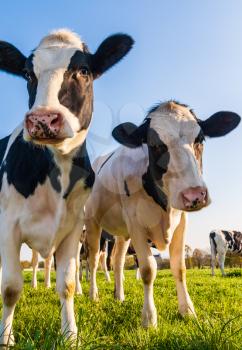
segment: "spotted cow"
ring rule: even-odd
[[[138,258],[141,276],[144,284],[144,303],[142,315],[142,323],[144,327],[157,324],[157,316],[153,296],[153,285],[156,275],[156,262],[149,245],[148,240],[154,243],[158,250],[163,250],[169,245],[171,270],[175,278],[178,298],[179,310],[182,315],[190,314],[195,315],[193,304],[188,293],[186,283],[185,252],[186,212],[197,211],[207,206],[210,202],[210,196],[202,175],[202,154],[205,137],[217,137],[224,136],[235,128],[240,123],[240,117],[235,113],[223,111],[216,113],[206,120],[199,120],[192,110],[187,106],[174,101],[169,101],[158,105],[151,109],[144,121],[139,127],[131,123],[124,123],[116,127],[113,131],[113,137],[123,145],[111,153],[96,160],[93,167],[96,175],[92,192],[85,206],[85,219],[89,249],[89,259],[91,276],[90,297],[96,300],[98,293],[96,282],[96,274],[100,233],[102,228],[118,237],[118,247],[113,263],[115,275],[115,297],[124,300],[123,283],[123,270],[124,259],[130,237]]]
[[[10,43],[0,41],[0,70],[26,79],[29,98],[29,108],[22,123],[11,134],[0,141],[0,254],[2,262],[2,288],[3,310],[0,332],[0,344],[13,344],[12,324],[15,306],[20,296],[23,284],[20,262],[20,249],[23,242],[47,259],[56,251],[57,269],[57,288],[61,303],[62,332],[67,336],[75,337],[77,330],[74,313],[73,298],[75,287],[75,266],[80,228],[83,224],[83,207],[94,181],[94,173],[91,166],[86,148],[86,139],[93,111],[93,81],[124,57],[131,48],[134,40],[129,36],[122,34],[113,35],[104,40],[94,54],[89,51],[87,45],[74,33],[68,30],[57,30],[44,37],[28,57],[23,54]]]
[[[237,231],[215,230],[211,231],[209,235],[211,251],[211,264],[212,276],[216,275],[215,274],[216,257],[218,257],[218,262],[223,276],[225,276],[224,267],[225,258],[228,251],[237,254],[242,254],[242,233]]]

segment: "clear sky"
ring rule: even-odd
[[[122,121],[131,121],[138,123],[142,120],[147,110],[156,102],[173,98],[190,105],[202,120],[219,110],[232,110],[242,115],[242,2],[238,0],[205,0],[201,1],[187,0],[126,0],[118,1],[48,0],[37,1],[25,0],[23,1],[5,1],[1,3],[0,26],[0,39],[11,42],[26,54],[38,44],[39,40],[51,30],[66,27],[76,31],[88,45],[92,53],[105,37],[116,32],[125,32],[133,36],[136,42],[132,52],[119,64],[95,82],[95,108],[91,131],[88,137],[88,145],[92,158],[109,150],[116,144],[110,137],[112,127]],[[204,156],[204,175],[213,201],[209,208],[190,215],[187,241],[193,248],[197,247],[204,248],[209,246],[208,235],[210,230],[216,228],[235,229],[242,230],[242,124],[236,130],[225,138],[209,140],[206,142]],[[1,118],[0,137],[10,133],[22,119],[27,109],[27,98],[26,83],[18,78],[0,72],[0,110]],[[27,249],[24,249],[23,258],[28,256]]]

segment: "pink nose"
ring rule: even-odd
[[[182,195],[183,203],[185,207],[185,209],[190,210],[194,210],[199,209],[205,206],[206,206],[207,198],[207,189],[204,187],[196,187],[194,188],[190,188],[182,192]]]
[[[58,135],[61,128],[62,121],[62,117],[59,113],[51,112],[42,112],[44,111],[38,112],[38,111],[28,115],[26,118],[26,127],[31,137],[36,138],[56,138]]]

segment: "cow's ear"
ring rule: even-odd
[[[205,136],[212,137],[219,137],[224,136],[229,133],[234,129],[237,127],[241,120],[241,117],[237,114],[232,112],[226,111],[221,111],[214,114],[206,120],[204,121],[199,120],[199,124],[201,127]]]
[[[150,121],[149,119],[146,119],[143,124],[142,123],[139,127],[132,123],[127,122],[119,125],[114,128],[112,132],[112,135],[116,141],[125,146],[132,148],[138,147],[147,142],[147,131]]]
[[[24,72],[24,68],[26,60],[26,58],[16,47],[9,43],[4,41],[0,41],[0,70],[19,76],[24,77],[25,73]]]
[[[94,79],[98,77],[122,59],[130,50],[134,44],[134,40],[129,35],[123,34],[115,34],[105,39],[98,48],[95,54],[91,55],[91,66],[92,72]]]

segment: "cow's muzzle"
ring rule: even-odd
[[[184,210],[189,211],[195,211],[207,206],[208,202],[208,193],[206,188],[204,187],[191,187],[193,188],[189,188],[181,193],[183,203],[184,207]]]
[[[31,113],[26,116],[26,128],[31,138],[39,140],[42,139],[57,139],[61,129],[63,119],[61,114],[59,112],[53,111],[46,111],[42,110],[40,111],[36,111]]]

